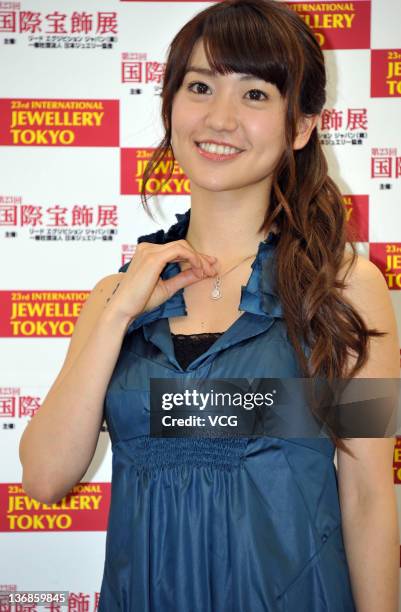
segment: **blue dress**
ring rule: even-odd
[[[335,448],[330,438],[224,438],[158,438],[149,436],[149,378],[269,378],[302,377],[294,349],[289,340],[280,302],[274,290],[274,254],[278,235],[271,233],[259,246],[247,284],[241,288],[240,317],[184,370],[176,358],[168,318],[187,314],[182,288],[158,307],[139,316],[128,327],[105,397],[104,412],[112,444],[112,484],[103,576],[98,611],[106,612],[356,612],[343,541],[336,469],[333,461]],[[166,232],[162,230],[139,238],[138,242],[164,243],[186,237],[191,209],[177,216],[177,222]],[[181,271],[177,262],[166,264],[161,278],[169,278]],[[119,271],[126,272],[127,263]]]

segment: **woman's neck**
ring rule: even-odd
[[[251,214],[247,211],[231,211],[227,213],[221,210],[210,212],[206,209],[191,208],[190,220],[185,238],[192,247],[199,252],[215,256],[220,260],[228,263],[237,261],[243,257],[256,253],[259,245],[267,236],[270,231],[278,232],[275,224],[268,230],[258,231],[264,219],[265,209],[257,214]]]

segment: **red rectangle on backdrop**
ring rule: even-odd
[[[347,226],[349,240],[360,242],[369,242],[369,195],[343,195],[343,199],[346,207],[348,227]]]
[[[139,195],[141,192],[144,171],[148,164],[154,149],[145,147],[138,148],[120,148],[120,170],[121,174],[120,179],[121,183],[120,187],[122,195]],[[166,195],[188,195],[190,192],[190,182],[176,161],[171,169],[172,154],[168,153],[165,158],[159,165],[157,170],[153,172],[151,178],[147,184],[147,193],[151,194]],[[172,169],[171,177],[169,176]]]
[[[45,504],[29,497],[23,489],[20,483],[0,483],[0,532],[11,532],[76,531],[106,531],[110,504],[111,484],[107,482],[81,482],[74,486],[71,492],[55,504]]]
[[[371,97],[401,97],[401,49],[381,49],[379,50],[371,50]]]
[[[2,315],[0,319],[0,337],[44,338],[55,337],[70,337],[73,332],[75,323],[90,292],[82,290],[42,290],[16,289],[0,291],[0,311]]]
[[[119,100],[55,99],[17,98],[1,98],[0,103],[0,145],[7,146],[28,146],[91,147],[95,146],[104,147],[119,147]]]
[[[369,246],[370,256],[370,260],[382,271],[383,275],[386,280],[389,290],[401,290],[401,242],[393,242],[375,243],[371,242]]]
[[[296,11],[314,32],[321,48],[326,50],[345,49],[370,49],[371,0],[354,0],[350,2],[315,1],[311,2],[284,2],[291,8]]]

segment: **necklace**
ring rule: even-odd
[[[256,253],[243,259],[238,263],[222,274],[218,274],[213,279],[213,287],[210,295],[211,299],[216,300],[222,298],[221,285],[221,280],[223,276],[224,276],[236,268],[242,263],[250,258],[255,257]],[[187,240],[188,244],[193,245]]]

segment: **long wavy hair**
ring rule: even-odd
[[[259,231],[268,231],[274,223],[280,233],[276,254],[276,291],[281,301],[290,340],[297,354],[304,378],[322,377],[330,381],[336,378],[352,378],[368,360],[369,336],[384,336],[385,332],[367,328],[362,318],[340,292],[346,285],[338,276],[344,265],[346,244],[350,243],[351,251],[347,274],[357,258],[357,252],[346,216],[346,209],[339,188],[328,175],[328,167],[315,126],[306,147],[293,151],[298,119],[303,115],[320,114],[326,101],[326,73],[323,53],[312,31],[296,13],[281,2],[270,0],[225,0],[209,7],[197,14],[180,29],[169,46],[162,91],[162,118],[165,134],[149,161],[144,173],[141,194],[141,201],[147,213],[152,217],[147,204],[147,183],[161,163],[171,170],[165,181],[171,177],[175,162],[171,142],[171,119],[174,96],[182,84],[186,67],[195,43],[202,37],[207,59],[211,67],[219,73],[249,73],[274,84],[286,100],[286,148],[273,174],[269,205]],[[336,446],[354,455],[332,431],[330,436]],[[347,372],[347,360],[350,354],[356,357],[353,367]],[[308,349],[308,359],[302,347],[301,340]]]

